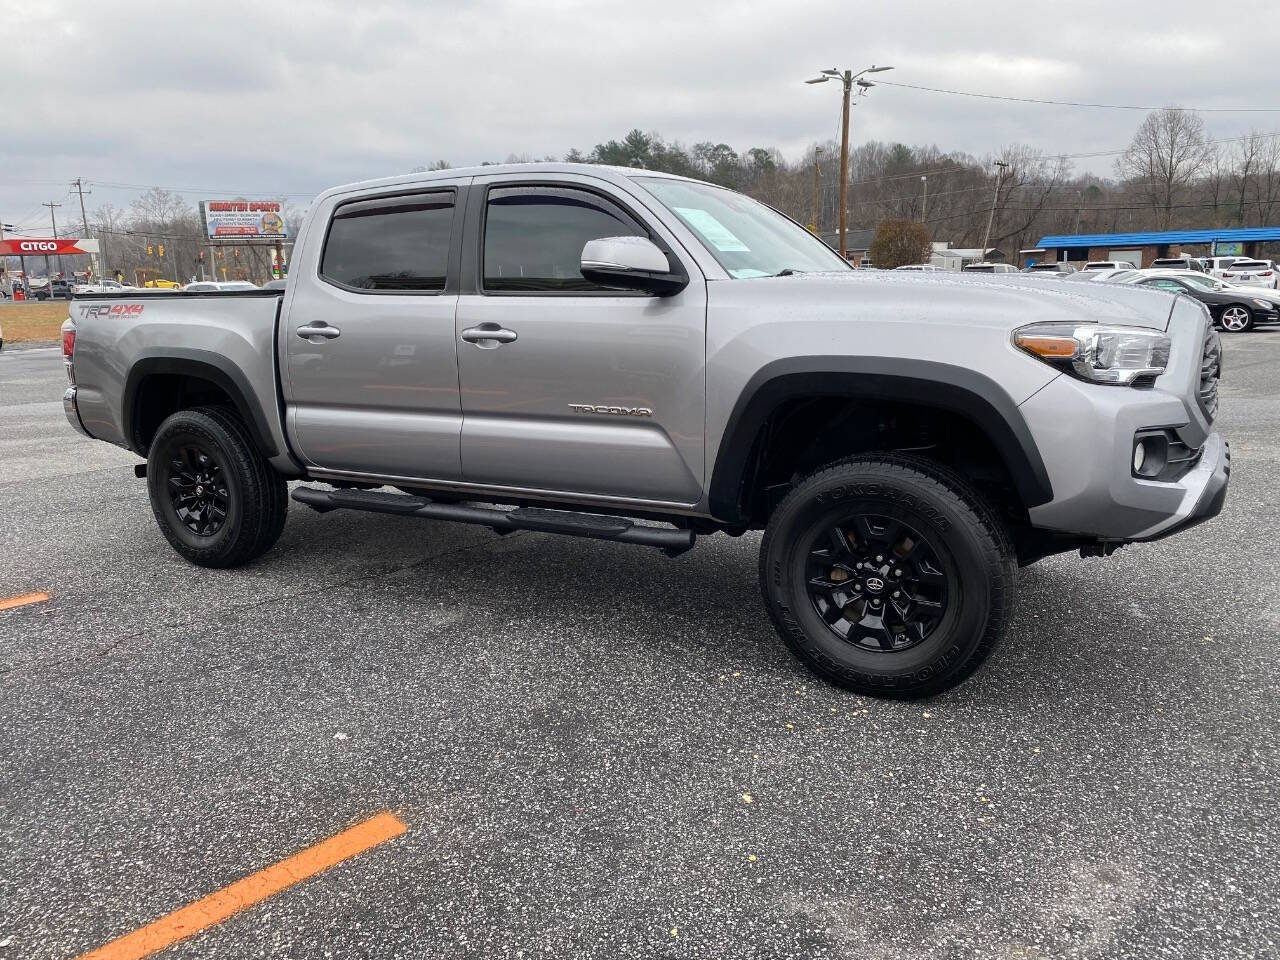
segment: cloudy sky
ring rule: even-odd
[[[48,223],[43,201],[60,201],[63,222],[79,218],[67,182],[79,176],[93,183],[90,210],[106,200],[123,207],[148,184],[183,190],[190,201],[226,195],[286,196],[299,204],[332,184],[399,172],[442,159],[458,165],[520,154],[558,155],[640,128],[684,141],[776,146],[790,157],[837,133],[838,87],[802,84],[818,68],[892,64],[885,81],[1006,96],[1139,105],[1178,104],[1200,108],[1280,108],[1274,69],[1280,22],[1257,5],[1212,6],[1163,0],[1158,6],[1076,3],[1051,13],[1049,4],[776,0],[772,2],[557,0],[313,0],[201,1],[0,0],[6,117],[0,132],[0,219],[36,233]],[[853,137],[935,144],[980,155],[1015,141],[1055,153],[1081,154],[1121,149],[1144,114],[1137,111],[1012,103],[880,86],[855,109]],[[1280,128],[1277,111],[1205,113],[1215,137]],[[1076,160],[1077,167],[1108,173],[1111,158]]]

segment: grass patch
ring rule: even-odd
[[[60,339],[60,326],[68,316],[69,301],[29,302],[0,305],[0,325],[3,329],[5,343],[28,341],[56,341]]]

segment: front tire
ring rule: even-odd
[[[774,511],[761,545],[760,580],[766,606],[778,632],[791,651],[815,673],[836,684],[864,694],[901,699],[928,697],[955,686],[978,668],[1001,639],[1014,596],[1017,565],[1008,536],[993,510],[963,478],[942,466],[915,456],[867,455],[830,465],[802,480]]]
[[[262,555],[274,545],[282,532],[288,508],[287,485],[258,451],[245,425],[236,414],[222,407],[203,407],[175,412],[160,425],[151,444],[148,457],[148,488],[153,513],[164,536],[179,554],[197,566],[228,568],[242,565]]]
[[[1252,313],[1247,307],[1237,304],[1232,304],[1223,309],[1220,319],[1220,324],[1226,331],[1236,333],[1246,332],[1252,328],[1254,324]]]

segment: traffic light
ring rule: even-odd
[[[158,245],[158,254],[161,259],[164,255],[165,249],[162,243]]]
[[[152,244],[148,244],[146,248],[148,256],[154,255],[154,248]]]

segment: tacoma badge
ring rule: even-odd
[[[567,404],[573,412],[592,414],[599,414],[621,416],[652,417],[654,411],[650,408],[640,407],[582,404]]]

